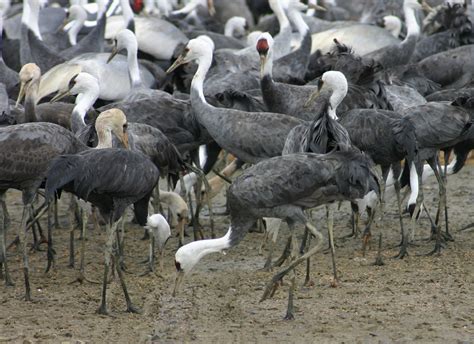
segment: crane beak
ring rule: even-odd
[[[21,82],[19,94],[16,103],[16,107],[18,107],[20,103],[23,99],[25,95],[26,91],[25,82]]]
[[[317,90],[313,92],[305,103],[304,106],[304,108],[308,108],[314,101],[319,95],[320,93],[320,89]]]
[[[307,4],[308,8],[321,11],[326,11],[328,10],[324,7],[316,4]]]
[[[210,16],[214,16],[216,13],[216,11],[214,5],[214,1],[212,0],[207,0],[208,11],[209,11]]]
[[[62,23],[58,28],[56,32],[57,33],[61,32],[62,31],[63,31],[66,26],[70,21],[69,22],[69,17],[66,17]]]
[[[433,8],[425,1],[427,0],[421,0],[421,5],[423,10],[427,12],[432,12],[433,10]]]
[[[183,55],[180,55],[171,66],[167,69],[166,73],[169,74],[179,67],[180,66],[186,63],[185,59]]]
[[[122,143],[123,144],[125,149],[129,149],[129,141],[128,132],[126,131],[124,132],[123,132],[120,138]]]
[[[181,271],[178,271],[176,276],[175,283],[173,291],[172,296],[175,297],[182,283],[184,276],[184,271],[180,270]]]
[[[53,103],[59,101],[59,100],[64,98],[64,97],[72,95],[69,88],[68,90],[61,93],[62,92],[58,92],[50,101],[50,103]]]
[[[263,79],[265,67],[267,60],[267,55],[265,54],[261,54],[260,57],[260,78]]]
[[[106,63],[108,64],[118,53],[118,50],[116,46],[114,46],[111,53],[108,58]]]

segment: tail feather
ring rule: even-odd
[[[77,158],[75,155],[64,155],[56,158],[51,162],[49,169],[47,173],[47,178],[45,188],[46,199],[50,200],[53,196],[76,178],[78,173],[79,173],[78,169]]]

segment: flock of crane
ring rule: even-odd
[[[16,241],[22,255],[26,300],[31,300],[27,243],[30,231],[34,233],[35,245],[47,243],[47,271],[55,264],[53,225],[62,192],[70,193],[70,266],[74,266],[76,212],[82,225],[79,281],[85,280],[84,269],[85,241],[90,213],[97,223],[106,224],[104,271],[99,313],[107,314],[107,285],[111,270],[119,277],[129,312],[139,312],[129,296],[123,274],[123,215],[132,207],[135,222],[146,229],[145,236],[151,241],[147,269],[155,270],[155,245],[161,253],[170,235],[169,220],[179,234],[179,248],[174,256],[177,273],[173,295],[183,280],[204,255],[225,250],[237,245],[251,228],[264,224],[274,243],[282,220],[288,224],[290,233],[284,252],[276,262],[269,254],[265,268],[289,264],[275,275],[265,289],[262,300],[271,296],[283,277],[292,272],[286,319],[294,318],[295,266],[308,261],[323,247],[323,237],[304,211],[323,205],[327,207],[327,228],[336,285],[337,273],[333,231],[334,213],[339,202],[351,202],[354,236],[358,234],[361,215],[367,211],[367,223],[363,232],[364,244],[370,240],[372,222],[384,212],[385,200],[394,192],[397,198],[401,235],[399,258],[407,256],[410,238],[422,213],[429,217],[437,255],[452,237],[449,229],[446,187],[447,176],[462,169],[474,144],[474,38],[468,5],[461,1],[378,0],[368,1],[261,0],[257,1],[192,0],[181,3],[171,0],[132,1],[96,0],[96,4],[73,0],[68,8],[60,1],[25,0],[21,3],[4,2],[1,9],[2,39],[0,65],[0,274],[7,285],[13,284],[9,271],[6,234],[11,222],[7,207],[9,189],[21,190],[24,207]],[[223,237],[215,239],[211,199],[229,182],[226,197],[231,226]],[[429,174],[435,176],[440,188],[436,217],[423,201],[423,182]],[[209,208],[212,239],[204,239],[198,216],[204,204]],[[213,169],[223,150],[236,158],[219,173]],[[195,240],[183,246],[185,228],[191,216]],[[47,218],[47,237],[36,223],[44,213]],[[297,248],[298,226],[306,228],[301,245]],[[158,188],[160,177],[167,179],[168,191]],[[403,221],[405,209],[411,221],[408,229]],[[162,214],[164,203],[169,210],[168,222]],[[218,175],[208,180],[205,175],[214,170]],[[403,187],[410,196],[404,205]],[[439,158],[441,150],[444,154],[444,165]],[[45,199],[38,208],[37,199]]]

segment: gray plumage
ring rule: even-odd
[[[60,188],[72,193],[98,207],[103,217],[109,222],[113,223],[119,220],[128,205],[135,204],[134,210],[140,225],[145,226],[148,210],[148,202],[160,176],[158,170],[154,165],[144,154],[127,150],[114,148],[106,148],[104,149],[89,149],[75,155],[62,155],[53,160],[47,173],[46,196],[49,200]]]
[[[404,41],[399,44],[390,45],[379,49],[363,56],[367,58],[370,58],[381,64],[386,69],[399,65],[403,65],[409,62],[415,50],[418,35],[409,35]]]
[[[22,65],[33,62],[39,66],[42,71],[47,71],[53,67],[57,65],[66,61],[65,59],[59,56],[37,37],[33,31],[29,29],[26,25],[22,24],[20,46],[20,60]]]
[[[335,152],[323,155],[308,153],[293,154],[271,158],[261,162],[247,169],[232,183],[228,193],[228,206],[231,218],[231,232],[230,237],[231,245],[236,245],[245,235],[250,227],[259,217],[277,217],[293,223],[307,223],[303,210],[307,208],[312,208],[333,201],[362,199],[371,189],[378,192],[379,188],[376,175],[372,172],[370,160],[362,153],[351,151],[349,152]]]
[[[352,147],[351,141],[347,130],[340,124],[328,115],[329,100],[324,100],[320,106],[321,110],[315,114],[315,119],[311,122],[299,125],[292,129],[288,135],[285,144],[282,155],[294,153],[307,152],[323,154],[328,153],[334,149],[347,150]]]
[[[50,123],[28,123],[18,125],[5,127],[0,129],[0,189],[16,188],[23,191],[24,199],[25,204],[31,202],[34,195],[45,177],[49,162],[54,158],[62,154],[71,154],[79,152],[86,148],[71,132],[60,126]]]
[[[421,74],[433,81],[441,85],[445,88],[459,88],[469,84],[473,80],[474,62],[472,56],[474,56],[474,45],[466,45],[430,56],[420,61],[417,65]]]
[[[411,108],[404,111],[402,115],[413,123],[416,132],[416,136],[418,144],[421,149],[425,148],[430,149],[441,149],[450,147],[462,140],[464,135],[466,135],[473,124],[469,112],[461,106],[456,106],[445,103],[429,102],[429,103]]]
[[[254,163],[275,156],[281,155],[284,145],[286,137],[292,128],[304,122],[296,118],[280,114],[272,113],[245,112],[231,109],[216,108],[204,103],[201,99],[196,90],[192,87],[191,92],[191,102],[198,121],[205,127],[210,135],[221,147],[245,162]]]
[[[147,124],[158,129],[167,136],[182,154],[197,149],[200,145],[208,143],[212,140],[207,132],[199,123],[192,112],[189,100],[180,100],[165,92],[162,92],[160,97],[142,99],[137,101],[129,102],[116,102],[100,108],[100,112],[113,108],[119,108],[126,114],[128,121]]]
[[[369,155],[375,163],[380,165],[384,168],[388,169],[391,164],[398,162],[407,157],[409,161],[413,161],[417,153],[417,138],[415,134],[415,129],[412,123],[407,119],[402,118],[402,116],[392,111],[371,109],[355,109],[345,113],[339,121],[348,131],[352,144]]]

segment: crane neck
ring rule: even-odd
[[[125,27],[127,27],[128,28],[130,23],[133,21],[134,17],[133,11],[132,10],[130,6],[130,4],[128,0],[120,0],[120,2],[122,10],[122,15],[124,19]]]
[[[191,92],[196,93],[200,99],[203,103],[208,104],[204,96],[203,87],[204,81],[208,71],[211,65],[213,56],[212,57],[212,50],[209,54],[203,55],[198,59],[198,68],[192,80],[191,88]]]
[[[181,247],[176,253],[176,261],[180,262],[182,267],[188,270],[184,272],[189,272],[195,265],[198,262],[205,256],[212,253],[220,252],[231,247],[231,242],[230,238],[232,227],[230,227],[226,234],[220,238],[195,241]]]
[[[289,13],[288,11],[288,16],[290,20],[296,27],[300,35],[300,37],[302,40],[309,30],[309,27],[304,20],[302,16],[301,12],[296,9],[290,9]]]
[[[113,146],[112,136],[112,132],[110,128],[103,127],[99,126],[96,125],[96,127],[98,138],[98,145],[94,148],[99,149],[112,148]]]
[[[347,94],[348,88],[347,82],[345,83],[338,84],[336,87],[335,86],[329,100],[330,104],[328,111],[328,115],[334,120],[338,120],[338,117],[336,112],[337,108],[343,100]]]
[[[414,9],[408,6],[404,6],[404,11],[405,19],[407,30],[407,35],[405,39],[406,40],[407,40],[409,36],[419,36],[420,32],[420,27],[417,21]]]
[[[77,44],[77,36],[79,32],[83,26],[87,18],[87,14],[83,11],[80,11],[80,12],[73,22],[73,23],[68,32],[68,36],[70,44],[73,46]]]
[[[272,48],[270,48],[267,53],[266,58],[261,58],[261,79],[262,79],[266,76],[270,77],[271,80],[273,76],[272,74],[273,70],[273,53]]]
[[[287,16],[286,15],[281,4],[280,0],[273,0],[269,1],[270,6],[277,18],[279,23],[280,29],[280,33],[289,27],[290,27],[290,23]]]
[[[38,121],[36,114],[36,105],[39,86],[40,81],[37,79],[32,81],[26,90],[25,95],[24,109],[25,115],[25,123],[34,122]]]
[[[97,11],[97,20],[101,19],[103,14],[105,14],[107,7],[108,0],[98,0],[96,1],[98,10]],[[111,1],[113,0],[109,0]]]
[[[22,19],[22,23],[30,29],[38,38],[38,39],[42,40],[42,38],[39,27],[39,17],[40,5],[38,1],[25,0],[23,7]]]
[[[138,51],[138,45],[136,41],[132,42],[128,42],[126,50],[127,50],[127,60],[130,82],[132,89],[142,86],[142,82],[140,72],[137,55]]]
[[[78,94],[76,98],[75,106],[73,110],[71,120],[72,128],[71,128],[74,133],[77,133],[81,128],[85,126],[85,117],[87,113],[92,107],[95,102],[98,98],[99,94],[99,89],[91,89],[86,92]]]
[[[226,22],[224,30],[224,35],[228,37],[234,37],[234,31],[240,27],[239,23],[231,18]]]
[[[312,17],[316,14],[316,10],[313,8],[308,8],[306,12],[306,16]],[[309,4],[313,5],[317,5],[317,1],[315,0],[308,0],[308,6]]]

